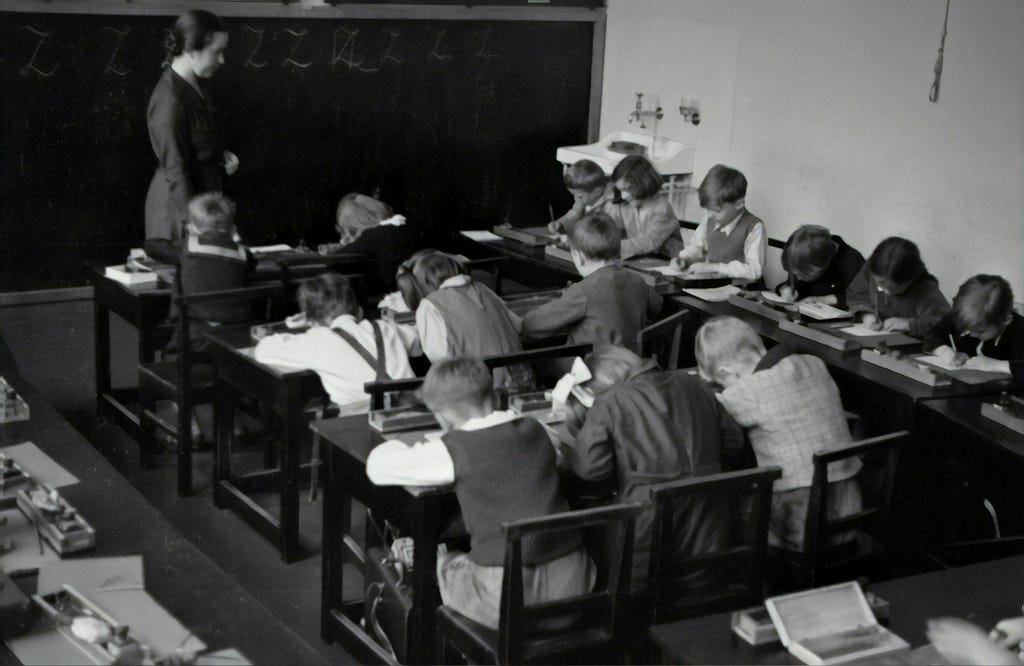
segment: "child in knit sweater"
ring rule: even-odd
[[[470,553],[453,551],[438,557],[437,576],[443,603],[471,619],[495,630],[499,622],[505,544],[502,523],[568,511],[568,504],[560,494],[554,449],[543,427],[536,421],[508,411],[494,411],[491,374],[480,359],[457,358],[433,364],[422,386],[423,399],[445,431],[439,438],[426,437],[411,447],[398,440],[383,442],[367,458],[367,477],[377,485],[443,486],[453,482],[471,544]],[[585,594],[592,589],[596,574],[578,531],[549,533],[523,542],[523,578],[524,602],[529,605]]]

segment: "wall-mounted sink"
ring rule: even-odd
[[[658,172],[663,176],[693,173],[695,147],[667,138],[626,131],[609,132],[600,142],[586,145],[559,147],[556,152],[556,159],[567,165],[582,159],[590,159],[599,165],[607,174],[611,174],[615,166],[626,154],[610,150],[608,146],[614,142],[631,142],[644,147],[644,156],[652,162]]]

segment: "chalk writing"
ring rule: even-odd
[[[304,69],[310,67],[313,61],[303,62],[296,61],[294,57],[300,44],[307,33],[305,29],[298,31],[286,28],[284,32],[296,38],[295,43],[289,54],[282,63],[283,66],[291,66]]]
[[[26,76],[33,72],[42,77],[48,77],[54,74],[60,63],[55,64],[49,71],[45,71],[36,66],[36,59],[43,44],[53,33],[48,31],[40,30],[28,25],[24,25],[19,27],[25,30],[36,36],[38,40],[31,56],[29,63],[20,69],[20,76]]]
[[[473,55],[475,57],[487,59],[492,58],[499,58],[498,54],[488,52],[489,41],[491,34],[491,28],[489,27],[482,34],[482,43],[479,50]]]
[[[436,39],[433,47],[428,54],[428,60],[448,61],[452,59],[451,55],[442,52],[442,43],[446,35],[447,30],[437,30],[437,29],[427,27],[428,30],[436,34]]]
[[[258,62],[253,58],[259,50],[262,44],[264,30],[262,28],[257,29],[245,24],[242,29],[253,33],[256,35],[257,39],[256,43],[252,50],[249,54],[244,64],[246,67],[263,68],[268,64],[266,61],[262,62]]]
[[[128,74],[130,70],[126,66],[122,65],[119,67],[115,65],[120,49],[125,37],[132,31],[128,29],[122,31],[110,26],[106,26],[101,28],[100,32],[110,32],[115,35],[116,41],[113,52],[103,73],[105,74],[109,72],[122,77]]]
[[[334,31],[333,50],[331,64],[333,67],[340,62],[350,69],[355,69],[364,72],[377,72],[378,68],[363,67],[364,58],[357,60],[355,51],[357,38],[359,34],[360,30],[349,30],[345,28],[339,28]],[[343,38],[344,42],[339,50],[339,38]]]
[[[393,62],[399,64],[404,62],[392,54],[397,41],[401,33],[398,31],[387,29],[382,29],[379,34],[386,35],[390,38],[382,56],[379,61],[380,65],[386,62]]]

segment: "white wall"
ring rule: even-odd
[[[742,169],[750,182],[747,206],[766,221],[770,237],[783,239],[802,223],[823,223],[867,255],[884,236],[901,235],[914,240],[948,296],[970,275],[986,271],[1004,275],[1015,289],[1015,300],[1024,301],[1024,2],[1017,0],[952,0],[939,103],[928,102],[945,7],[943,0],[609,0],[601,133],[624,128],[639,89],[658,97],[666,112],[658,133],[696,144],[695,182],[717,161]],[[699,127],[684,124],[676,109],[682,96],[697,98],[703,118]],[[681,215],[697,221],[701,213],[692,195]]]

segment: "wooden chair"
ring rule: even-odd
[[[475,272],[485,272],[491,274],[494,285],[493,290],[495,294],[501,296],[503,291],[503,268],[511,262],[508,256],[497,256],[477,259],[467,259],[461,262],[471,276]]]
[[[690,315],[690,311],[685,309],[650,325],[638,332],[636,342],[636,346],[642,357],[654,357],[662,368],[668,370],[679,369],[679,356],[683,330],[683,325]]]
[[[899,448],[910,440],[910,434],[905,430],[852,443],[842,448],[819,451],[812,456],[814,467],[804,534],[804,550],[800,553],[772,548],[770,553],[782,582],[796,588],[813,587],[828,583],[862,576],[875,577],[873,573],[883,573],[890,538],[893,490]],[[839,518],[830,517],[827,469],[831,463],[860,457],[864,465],[855,477],[859,484],[864,506],[857,513]],[[835,536],[853,531],[853,538],[837,544],[833,543]]]
[[[280,270],[280,281],[289,296],[294,294],[300,281],[325,273],[336,272],[343,274],[353,282],[353,288],[358,295],[363,291],[360,287],[365,275],[372,271],[374,267],[371,259],[364,254],[346,253],[325,256],[314,253],[284,257],[274,260]]]
[[[464,655],[470,663],[520,664],[525,663],[578,663],[579,655],[588,655],[602,663],[622,662],[626,638],[624,634],[624,601],[629,589],[634,522],[642,504],[618,504],[611,506],[521,520],[503,524],[506,542],[499,625],[497,630],[486,628],[444,605],[437,610],[436,639],[438,663],[451,663],[452,649]],[[525,537],[569,530],[582,530],[598,572],[596,585],[591,593],[567,599],[526,606],[524,602],[522,571],[522,543]],[[550,629],[555,622],[564,628]]]
[[[486,366],[491,369],[520,364],[532,364],[555,359],[582,356],[589,352],[593,347],[591,343],[574,344],[534,349],[503,355],[488,356],[483,359]],[[385,399],[388,394],[415,390],[423,383],[423,377],[410,378],[366,383],[364,389],[371,399],[370,410],[382,409],[385,405]],[[507,404],[507,393],[499,391],[499,408],[504,408]]]
[[[278,297],[282,292],[279,284],[260,284],[240,288],[173,297],[178,309],[177,336],[177,353],[175,359],[139,364],[139,401],[140,405],[141,455],[143,467],[152,467],[155,433],[158,428],[172,436],[176,443],[178,475],[178,492],[181,497],[192,494],[192,453],[193,443],[191,429],[192,412],[195,405],[212,402],[215,379],[213,366],[208,362],[203,362],[194,354],[192,325],[197,321],[190,316],[196,306],[202,305],[245,302]],[[157,400],[171,400],[177,408],[176,423],[170,423],[156,415]]]
[[[710,613],[749,607],[763,600],[763,578],[774,481],[782,476],[778,466],[760,468],[707,475],[664,484],[650,490],[655,506],[654,529],[651,547],[649,575],[646,595],[651,625]],[[719,506],[728,517],[728,533],[722,549],[681,559],[676,556],[673,536],[684,523],[698,501],[707,509]],[[702,570],[707,572],[702,585],[694,586],[692,575]]]

